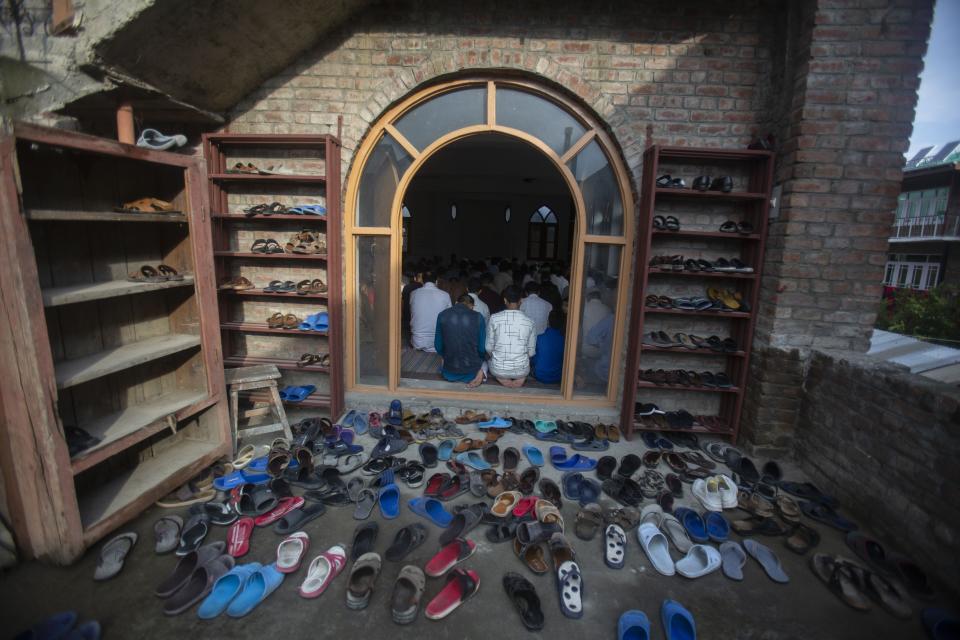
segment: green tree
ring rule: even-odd
[[[896,291],[892,298],[885,300],[878,317],[877,327],[883,329],[917,338],[956,346],[960,341],[960,289],[952,285],[942,285],[926,291],[918,291],[903,289]]]

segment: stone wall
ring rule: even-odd
[[[823,490],[838,497],[843,507],[862,525],[869,528],[937,576],[955,592],[960,592],[960,399],[960,389],[911,374],[904,368],[847,352],[815,351],[810,358],[796,431],[795,452],[804,471]]]

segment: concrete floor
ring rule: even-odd
[[[54,568],[31,561],[0,577],[0,598],[4,633],[19,630],[54,612],[70,608],[101,622],[105,638],[256,638],[303,637],[306,632],[329,638],[333,633],[372,638],[558,638],[615,638],[618,617],[627,609],[643,609],[652,622],[652,638],[664,638],[658,610],[663,599],[672,598],[684,604],[695,615],[699,638],[779,640],[925,638],[918,616],[901,622],[877,607],[867,614],[854,611],[837,599],[809,570],[807,560],[785,549],[780,538],[760,538],[779,554],[792,581],[787,586],[771,582],[756,562],[748,559],[743,583],[730,582],[719,571],[698,580],[660,576],[651,567],[630,531],[625,569],[612,571],[603,564],[601,537],[586,543],[571,533],[578,507],[565,501],[563,512],[585,579],[585,616],[573,621],[560,615],[553,574],[535,577],[516,558],[509,543],[494,545],[486,541],[483,524],[469,535],[478,545],[477,553],[462,565],[477,571],[482,579],[479,593],[443,621],[433,622],[421,616],[410,627],[395,626],[389,615],[389,597],[401,564],[386,562],[370,607],[361,613],[344,606],[348,567],[320,599],[308,601],[296,595],[308,562],[247,618],[200,621],[193,610],[174,618],[164,616],[153,590],[177,562],[172,555],[158,556],[153,553],[152,523],[167,510],[151,509],[124,529],[137,531],[141,537],[123,572],[110,582],[94,583],[92,577],[99,545],[72,567]],[[507,570],[525,574],[536,586],[547,618],[544,631],[527,633],[503,590],[500,579]],[[352,508],[332,509],[305,527],[312,540],[307,561],[336,542],[348,542],[357,523],[352,517]],[[280,537],[270,529],[256,529],[246,561],[273,562]],[[420,519],[404,506],[399,519],[386,522],[373,512],[381,527],[376,550],[382,554],[399,528]],[[839,532],[818,525],[823,539],[818,551],[851,555]],[[437,549],[438,528],[428,523],[431,538],[406,560],[422,567]],[[639,439],[611,446],[610,455],[642,454],[646,448]],[[423,605],[442,587],[442,579],[428,579]],[[525,438],[508,433],[500,442],[501,447],[522,445]],[[205,542],[225,540],[226,527],[215,527]],[[790,480],[801,477],[787,462],[784,475]],[[544,474],[559,481],[560,472],[548,466]],[[745,516],[743,511],[725,511],[728,520]],[[421,492],[403,487],[404,501]],[[695,506],[686,484],[683,504]],[[357,440],[369,449],[373,440],[364,436]],[[476,500],[468,495],[453,503]],[[926,605],[914,602],[916,612]],[[417,457],[414,447],[406,457]]]

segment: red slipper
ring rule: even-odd
[[[464,476],[457,475],[451,478],[449,482],[443,490],[437,496],[440,500],[445,501],[452,499],[468,491],[469,489],[469,483],[464,483],[461,478]]]
[[[480,580],[478,574],[471,570],[457,569],[448,576],[446,586],[430,601],[425,610],[425,615],[428,619],[437,620],[444,618],[478,591]]]
[[[303,497],[286,497],[280,499],[276,507],[268,512],[256,517],[254,521],[257,527],[262,527],[267,526],[275,522],[291,511],[302,506],[305,501]]]
[[[436,473],[430,477],[424,490],[423,495],[427,497],[435,497],[439,496],[441,487],[443,487],[451,478],[450,474],[442,473]]]
[[[534,509],[539,498],[535,496],[529,496],[521,499],[516,503],[512,511],[512,515],[516,517],[522,517]]]
[[[245,555],[249,550],[251,536],[255,525],[252,517],[243,517],[238,520],[229,527],[227,536],[228,546],[228,554],[235,558]]]
[[[473,541],[460,538],[456,538],[451,542],[440,549],[440,550],[426,565],[424,570],[426,574],[431,577],[437,577],[442,575],[448,571],[456,565],[472,555],[475,551],[476,545]]]

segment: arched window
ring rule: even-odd
[[[544,204],[531,214],[528,225],[528,250],[527,255],[528,259],[541,260],[552,260],[557,258],[558,250],[558,219],[555,213]]]

